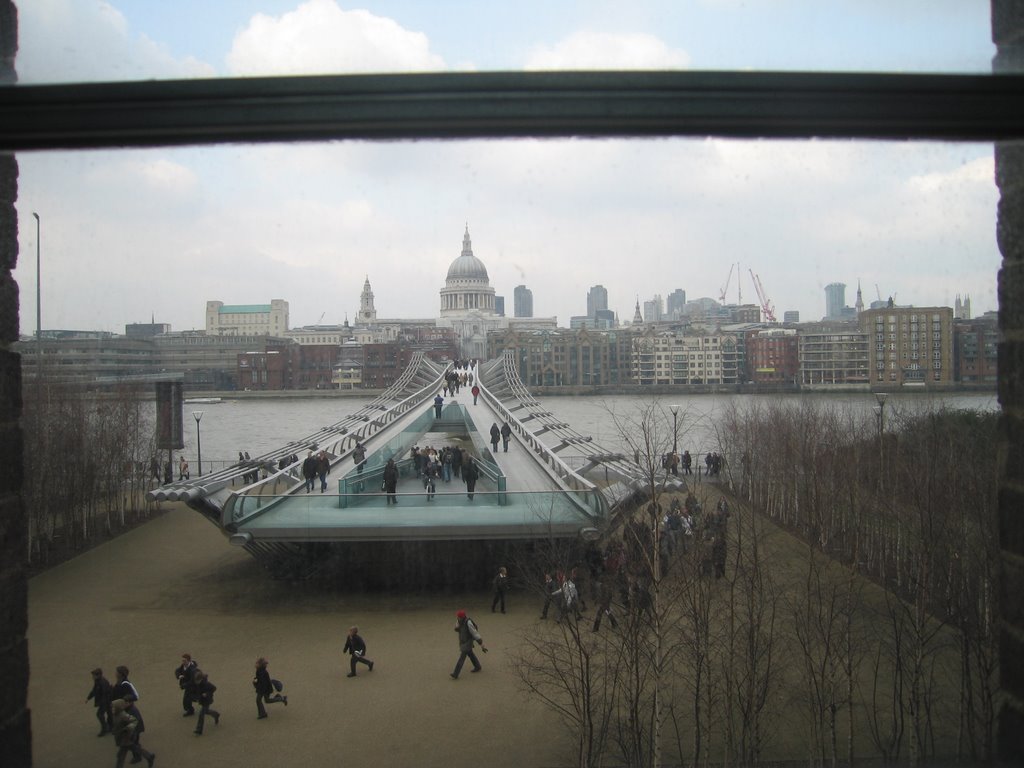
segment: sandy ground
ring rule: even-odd
[[[34,765],[38,768],[113,766],[116,752],[111,736],[98,738],[94,708],[84,699],[91,688],[90,670],[99,665],[112,683],[117,664],[129,666],[147,728],[142,743],[157,755],[156,766],[260,766],[335,765],[445,767],[556,766],[570,763],[572,746],[559,722],[538,703],[526,700],[507,661],[519,633],[538,623],[533,599],[512,594],[509,615],[489,613],[490,594],[454,597],[357,595],[274,582],[197,513],[170,504],[171,512],[30,581],[30,705],[32,709]],[[195,719],[181,717],[181,696],[173,673],[182,652],[190,652],[218,687],[214,708],[222,713],[219,727],[208,721],[203,737],[193,735]],[[484,672],[448,678],[458,654],[453,615],[461,607],[477,618],[490,653],[480,656]],[[256,657],[268,656],[272,676],[283,681],[290,706],[270,705],[268,720],[257,720],[251,678]],[[347,628],[357,623],[376,664],[372,674],[360,665],[357,678],[347,679],[348,663],[340,654]]]

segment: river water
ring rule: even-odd
[[[809,399],[818,404],[852,409],[870,415],[877,402],[871,393],[814,394],[785,395],[676,395],[668,397],[625,395],[602,397],[554,397],[538,398],[546,408],[581,434],[590,436],[605,449],[627,452],[622,434],[631,430],[641,419],[641,411],[654,406],[665,418],[664,435],[672,436],[671,405],[677,405],[679,451],[688,450],[695,456],[716,449],[715,424],[732,405],[742,407],[760,402],[796,402]],[[200,425],[204,472],[238,461],[238,451],[247,451],[253,458],[294,441],[298,441],[358,410],[373,399],[353,397],[330,399],[300,397],[287,399],[225,399],[219,404],[185,404],[185,454],[195,472],[196,466],[196,431],[192,411],[203,411]],[[943,407],[976,409],[986,411],[999,410],[996,393],[890,394],[885,406],[887,425],[895,414],[937,409]]]

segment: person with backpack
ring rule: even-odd
[[[488,652],[477,627],[474,621],[468,617],[463,609],[456,612],[457,620],[454,630],[458,634],[460,655],[456,665],[450,677],[457,680],[467,658],[472,662],[473,668],[471,672],[480,672],[482,667],[474,652],[474,643],[478,643],[484,653]]]

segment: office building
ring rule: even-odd
[[[533,317],[533,300],[532,291],[524,285],[515,286],[514,293],[514,316],[518,318],[526,318]]]

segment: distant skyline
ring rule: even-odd
[[[825,316],[825,284],[862,285],[866,305],[880,294],[904,304],[953,306],[956,295],[971,295],[974,316],[997,307],[994,167],[991,145],[828,141],[659,140],[538,140],[307,144],[19,154],[21,332],[35,331],[36,211],[41,221],[43,327],[122,332],[128,323],[168,322],[175,331],[204,328],[205,303],[259,304],[288,299],[292,327],[356,319],[364,277],[369,277],[380,317],[436,317],[447,267],[459,255],[466,222],[492,285],[510,309],[515,286],[524,284],[533,292],[533,315],[558,317],[560,326],[587,312],[587,291],[597,283],[608,288],[608,308],[628,322],[635,304],[682,288],[688,300],[719,297],[732,264],[739,261],[744,302],[757,303],[748,269],[758,274],[779,315],[796,309],[804,322]],[[543,68],[790,69],[989,72],[993,52],[988,2],[843,0],[826,4],[809,0],[652,0],[629,4],[525,0],[512,6],[397,0],[351,5],[333,0],[146,1],[34,0],[19,7],[19,74],[22,84],[69,81],[383,71],[525,70]],[[733,274],[726,301],[738,296]]]

